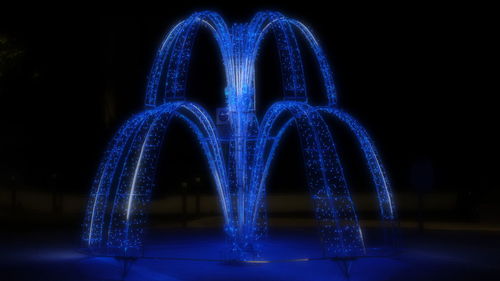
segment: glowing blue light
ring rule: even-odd
[[[175,117],[186,123],[196,135],[207,159],[215,184],[225,222],[225,230],[231,242],[231,250],[236,259],[251,260],[257,255],[258,241],[267,228],[263,202],[266,191],[266,180],[274,154],[285,131],[293,124],[298,130],[302,147],[309,188],[325,251],[326,257],[348,257],[364,255],[365,249],[363,236],[331,131],[322,116],[330,115],[347,124],[358,140],[367,162],[376,190],[382,220],[395,221],[395,209],[388,179],[372,141],[363,127],[351,116],[337,108],[335,87],[331,68],[317,40],[305,25],[276,12],[259,12],[248,24],[235,24],[229,28],[219,14],[207,11],[193,14],[173,27],[167,34],[160,46],[153,64],[147,85],[145,110],[126,122],[111,141],[98,170],[91,192],[84,224],[83,243],[91,252],[112,255],[136,256],[141,254],[146,208],[150,202],[161,144],[170,120]],[[224,65],[226,82],[225,95],[231,133],[227,136],[221,137],[211,117],[201,106],[186,100],[186,83],[191,51],[199,27],[208,27],[217,41]],[[283,82],[284,99],[272,105],[261,120],[256,116],[255,64],[260,44],[270,30],[276,38],[280,57]],[[295,30],[305,38],[315,55],[323,78],[328,104],[323,106],[313,106],[307,103],[307,90],[301,55],[297,42]]]

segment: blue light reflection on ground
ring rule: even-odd
[[[317,260],[305,262],[278,262],[262,264],[229,264],[217,261],[208,261],[200,259],[217,259],[222,255],[221,246],[224,242],[223,233],[219,230],[179,230],[171,229],[167,231],[153,231],[148,241],[152,248],[149,252],[162,251],[162,256],[180,258],[182,260],[156,259],[139,259],[132,266],[126,280],[198,280],[202,281],[273,280],[309,281],[326,280],[345,280],[335,262],[326,260]],[[498,280],[500,259],[497,254],[500,247],[499,233],[444,231],[430,231],[424,234],[405,233],[405,241],[398,255],[374,258],[362,258],[354,261],[351,270],[351,280]],[[36,233],[37,242],[30,241],[28,236],[18,236],[2,241],[0,245],[0,280],[69,280],[74,281],[121,280],[122,263],[114,258],[100,257],[86,257],[75,250],[69,235],[55,237],[52,233],[44,235]],[[269,239],[264,242],[268,249],[266,253],[277,259],[284,256],[296,258],[317,255],[320,248],[313,229],[295,230],[284,229],[277,232],[271,232]],[[201,260],[187,260],[189,258]]]

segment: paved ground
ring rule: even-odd
[[[224,258],[224,240],[222,235],[214,230],[201,229],[181,230],[172,229],[152,232],[146,252],[148,256],[162,256],[168,259],[142,259],[134,262],[125,280],[165,280],[233,281],[276,280],[296,281],[345,280],[336,262],[325,260],[286,262],[276,262],[261,264],[233,265],[218,261],[211,261]],[[350,280],[500,280],[500,232],[448,231],[428,231],[423,234],[409,232],[401,233],[400,246],[398,253],[389,256],[358,259],[352,263]],[[76,249],[77,234],[67,231],[24,233],[2,236],[0,250],[0,280],[121,280],[122,262],[113,258],[89,257],[79,253]],[[281,229],[270,234],[269,238],[263,245],[263,255],[272,260],[309,258],[321,256],[321,249],[310,229],[297,229],[289,230]],[[185,259],[178,260],[168,258]]]

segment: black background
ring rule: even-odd
[[[495,91],[490,88],[494,66],[491,45],[496,34],[493,30],[493,18],[488,15],[488,8],[430,4],[399,6],[374,4],[369,6],[327,7],[323,4],[258,5],[251,7],[237,3],[230,5],[188,5],[180,7],[151,8],[126,14],[101,12],[97,10],[60,12],[55,9],[28,15],[22,11],[2,12],[0,19],[0,35],[8,39],[9,48],[22,51],[20,55],[7,63],[0,77],[0,167],[2,182],[14,181],[24,185],[47,190],[55,177],[66,192],[86,193],[106,143],[121,123],[143,107],[145,84],[155,51],[165,32],[177,22],[195,11],[210,9],[220,12],[227,22],[248,21],[257,10],[272,9],[301,20],[313,29],[334,68],[340,106],[357,117],[373,136],[397,192],[414,188],[411,170],[420,161],[432,163],[434,189],[464,189],[474,192],[494,192],[496,186],[497,154]],[[215,44],[206,31],[202,31],[193,55],[189,93],[190,99],[200,102],[211,112],[221,105],[224,86],[221,65]],[[206,169],[195,143],[184,129],[176,124],[168,136],[167,155],[159,181],[173,184],[199,176],[209,181]],[[258,88],[257,95],[259,111],[280,97],[279,65],[273,39],[269,38],[264,45],[257,67]],[[300,155],[295,150],[296,143],[291,136],[287,145],[278,153],[276,171],[271,177],[272,186],[288,186],[296,189],[298,177],[289,172],[299,169]],[[320,86],[310,51],[303,48],[313,103],[321,103]],[[342,157],[350,164],[349,148],[341,149],[346,155]],[[349,173],[356,183],[357,172],[353,167]]]

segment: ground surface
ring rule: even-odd
[[[326,260],[264,263],[266,264],[237,265],[216,261],[225,258],[224,237],[216,230],[181,230],[171,229],[151,232],[146,255],[153,257],[161,256],[166,259],[141,259],[133,263],[125,280],[195,280],[199,281],[274,280],[298,281],[345,280],[336,262]],[[500,232],[426,231],[423,235],[410,232],[401,233],[399,253],[390,256],[358,259],[352,263],[350,280],[500,280]],[[2,237],[0,259],[0,280],[121,280],[122,262],[113,258],[89,257],[77,251],[75,244],[77,234],[61,231],[55,232],[42,231],[35,233],[23,233]],[[321,257],[321,249],[310,229],[298,229],[288,230],[282,229],[271,233],[267,241],[263,245],[263,256],[271,260],[311,258]]]

